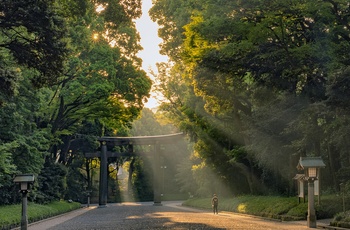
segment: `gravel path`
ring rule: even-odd
[[[251,230],[297,230],[308,229],[306,225],[306,221],[290,222],[282,222],[274,221],[243,215],[226,212],[219,212],[218,216],[210,212],[185,207],[181,206],[181,202],[163,202],[163,206],[153,206],[153,202],[144,202],[140,203],[107,204],[107,207],[101,208],[94,206],[77,210],[64,215],[35,223],[29,225],[28,230],[78,230],[109,229],[133,230],[160,229],[172,229],[179,230],[194,229],[198,230],[203,229],[228,229]]]

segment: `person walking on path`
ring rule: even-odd
[[[218,202],[219,202],[218,198],[216,194],[214,194],[212,198],[212,205],[214,214],[218,214]]]

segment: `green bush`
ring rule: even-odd
[[[286,216],[293,217],[297,220],[304,219],[306,219],[307,215],[308,203],[301,203],[296,206],[290,209],[286,214]]]
[[[341,212],[336,214],[332,222],[331,223],[332,226],[347,228],[350,228],[350,211],[345,211],[347,212]]]

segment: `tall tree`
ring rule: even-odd
[[[1,39],[0,44],[1,53],[0,58],[0,67],[2,72],[0,80],[1,84],[1,92],[10,95],[13,93],[13,84],[16,78],[14,62],[22,66],[28,67],[37,70],[40,74],[35,74],[31,79],[35,86],[41,86],[45,84],[49,84],[57,83],[58,76],[62,73],[67,52],[66,43],[64,40],[66,35],[65,22],[61,15],[57,12],[54,1],[43,0],[39,1],[28,0],[30,1],[18,0],[13,1],[5,0],[1,0],[0,5],[0,26],[1,30],[0,35]]]
[[[92,142],[87,140],[91,139],[91,135],[99,136],[106,135],[125,135],[127,130],[131,125],[132,120],[136,118],[143,107],[143,103],[149,95],[151,80],[141,68],[141,60],[136,55],[141,48],[139,44],[139,36],[135,28],[133,20],[140,16],[140,1],[136,1],[131,5],[126,5],[124,1],[86,1],[84,5],[86,10],[81,12],[82,17],[69,17],[70,26],[68,31],[72,53],[69,57],[66,68],[66,72],[60,78],[60,84],[50,92],[49,108],[40,125],[50,127],[53,138],[50,151],[52,155],[51,160],[55,159],[69,167],[76,165],[78,161],[83,164],[80,160],[84,152],[95,150],[91,147],[96,147]],[[69,15],[73,15],[74,8],[70,8],[65,12]],[[77,170],[75,170],[75,179],[79,178]],[[68,2],[69,6],[75,2]],[[82,144],[82,140],[88,141]],[[76,190],[75,194],[80,193]],[[75,196],[74,192],[70,193]]]
[[[175,106],[171,118],[184,116],[188,118],[189,124],[198,128],[191,130],[206,147],[199,152],[207,159],[221,159],[213,165],[223,171],[226,159],[220,157],[226,154],[233,168],[243,164],[245,167],[235,171],[246,172],[252,193],[253,184],[257,185],[253,177],[261,177],[258,181],[277,185],[275,191],[285,188],[288,178],[274,184],[282,175],[291,175],[296,170],[292,166],[296,165],[299,156],[312,155],[323,155],[327,160],[331,154],[327,150],[335,147],[327,148],[328,139],[325,123],[330,116],[316,114],[319,112],[332,114],[323,104],[328,99],[326,89],[331,82],[334,74],[348,65],[349,56],[336,54],[349,49],[349,21],[345,19],[348,12],[347,1],[304,1],[294,0],[286,2],[282,1],[204,1],[192,4],[186,9],[181,9],[186,3],[179,2],[177,12],[187,12],[182,14],[171,11],[173,1],[157,1],[151,12],[154,18],[162,27],[160,34],[164,39],[163,52],[171,56],[176,73],[169,71],[168,77],[175,79],[181,77],[186,79],[186,86],[192,89],[187,91],[203,99],[203,103],[189,103],[187,94],[178,96],[184,104]],[[279,159],[288,164],[287,168],[281,167],[280,161],[274,159]],[[219,135],[210,127],[219,127]],[[211,132],[216,133],[213,138],[206,138]],[[167,91],[175,92],[169,87],[162,87]],[[165,86],[171,81],[165,81]],[[214,152],[209,146],[214,146]],[[169,34],[171,39],[166,39]]]
[[[86,151],[97,148],[92,136],[110,135],[123,134],[131,125],[132,120],[138,116],[150,91],[151,81],[141,69],[141,59],[135,55],[141,48],[138,35],[133,20],[141,15],[140,1],[134,1],[132,5],[124,1],[98,1],[81,0],[77,1],[1,1],[0,22],[1,34],[0,45],[1,49],[0,66],[4,67],[1,77],[5,87],[1,87],[0,100],[4,102],[0,122],[2,129],[0,133],[0,145],[4,152],[0,157],[0,171],[12,174],[20,171],[38,174],[43,184],[39,185],[39,195],[45,199],[64,197],[66,187],[65,181],[70,175],[69,182],[81,177],[72,174],[66,174],[70,165],[84,164],[79,157]],[[55,178],[56,194],[50,194],[48,182],[52,181],[54,173],[53,164],[61,176]],[[46,86],[36,90],[29,83],[29,79],[37,86]],[[7,177],[0,177],[1,187]],[[79,146],[83,137],[86,141],[84,145]],[[59,167],[56,163],[63,163]]]
[[[135,54],[142,48],[138,45],[139,38],[132,20],[140,15],[136,3],[128,8],[122,2],[112,1],[108,3],[102,2],[95,3],[87,2],[85,14],[80,18],[70,18],[69,36],[71,40],[72,54],[69,58],[66,72],[60,78],[60,83],[51,94],[51,98],[47,115],[43,120],[43,125],[49,124],[53,135],[60,137],[60,135],[73,135],[81,126],[83,121],[92,122],[96,120],[115,131],[129,125],[142,109],[144,101],[149,94],[151,83],[145,72],[140,69],[141,61]],[[62,154],[63,160],[69,148],[69,142],[65,142]],[[51,149],[54,155],[60,148],[57,143],[53,146],[59,149]],[[102,129],[100,135],[104,135]],[[111,15],[120,15],[115,17]]]

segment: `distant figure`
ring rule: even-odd
[[[218,214],[218,202],[219,202],[218,198],[216,194],[214,194],[212,198],[212,205],[214,214]]]

